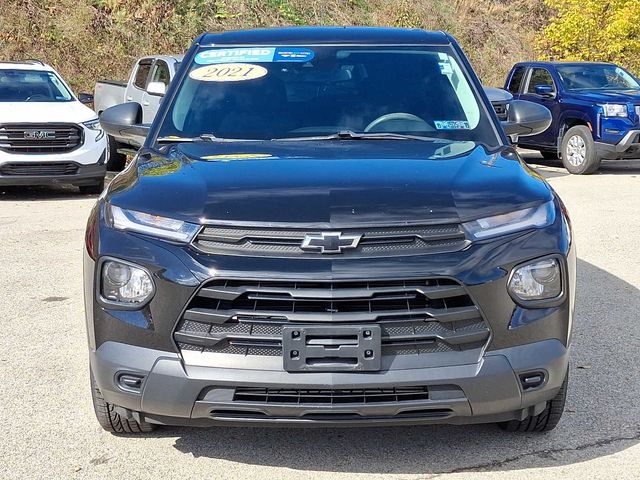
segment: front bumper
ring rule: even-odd
[[[525,345],[486,352],[479,363],[439,367],[384,371],[372,373],[293,373],[274,371],[185,366],[178,354],[107,341],[91,354],[91,369],[105,399],[139,419],[154,423],[174,425],[209,426],[219,424],[333,425],[345,426],[395,424],[451,423],[456,424],[483,423],[520,419],[539,413],[560,388],[567,370],[569,350],[558,340],[552,339]],[[286,389],[353,389],[416,386],[427,386],[430,398],[403,402],[319,404],[308,403],[300,404],[233,400],[236,387],[252,387]],[[529,372],[543,372],[546,378],[540,387],[524,390],[521,384],[520,375]],[[137,390],[120,386],[119,380],[124,373],[142,379]]]
[[[630,130],[621,138],[619,142],[615,143],[595,142],[598,158],[607,159],[613,159],[636,158],[640,155],[640,130],[634,129],[635,130]]]

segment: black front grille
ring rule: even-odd
[[[78,169],[78,165],[74,163],[68,162],[44,163],[46,162],[24,162],[20,163],[8,163],[0,166],[0,175],[5,176],[52,176],[73,175],[77,173]]]
[[[344,249],[340,253],[340,257],[365,257],[396,256],[429,253],[444,253],[463,249],[468,243],[461,225],[457,224],[439,224],[441,225],[355,228],[320,230],[316,229],[288,228],[238,227],[230,226],[208,226],[203,228],[194,240],[193,245],[199,250],[208,254],[246,255],[276,257],[300,257],[317,258],[321,256],[332,258],[317,251],[308,251],[301,247],[307,235],[317,236],[328,233],[340,233],[345,236],[360,238],[355,248]]]
[[[427,386],[408,386],[404,387],[380,388],[348,389],[278,389],[254,387],[236,387],[232,401],[247,403],[274,404],[294,404],[298,405],[311,404],[339,405],[344,404],[369,404],[390,402],[395,403],[428,400],[429,395]]]
[[[282,355],[282,326],[294,324],[377,324],[381,326],[383,355],[397,355],[460,351],[484,346],[489,336],[489,331],[477,307],[460,284],[450,279],[422,279],[418,280],[310,282],[217,280],[208,283],[191,299],[173,335],[181,350],[247,355]]]
[[[22,154],[55,153],[67,153],[77,148],[82,144],[83,138],[83,131],[79,126],[72,124],[4,124],[0,126],[0,150],[13,153]]]

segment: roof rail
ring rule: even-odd
[[[5,61],[0,63],[17,64],[28,64],[46,66],[45,63],[40,60],[36,59],[25,59],[27,60],[17,61]]]

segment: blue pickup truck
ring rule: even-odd
[[[587,174],[597,172],[602,159],[640,158],[640,84],[636,78],[624,69],[614,64],[585,62],[527,62],[515,64],[507,77],[505,87],[517,99],[526,100],[544,105],[552,112],[553,121],[550,128],[540,134],[517,139],[518,146],[540,151],[545,159],[561,158],[566,169],[573,174]]]

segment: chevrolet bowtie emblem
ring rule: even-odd
[[[356,248],[360,240],[362,235],[344,235],[340,232],[325,232],[317,234],[307,234],[302,242],[301,249],[309,251],[316,251],[322,254],[337,254],[342,253],[343,249],[347,249]]]

